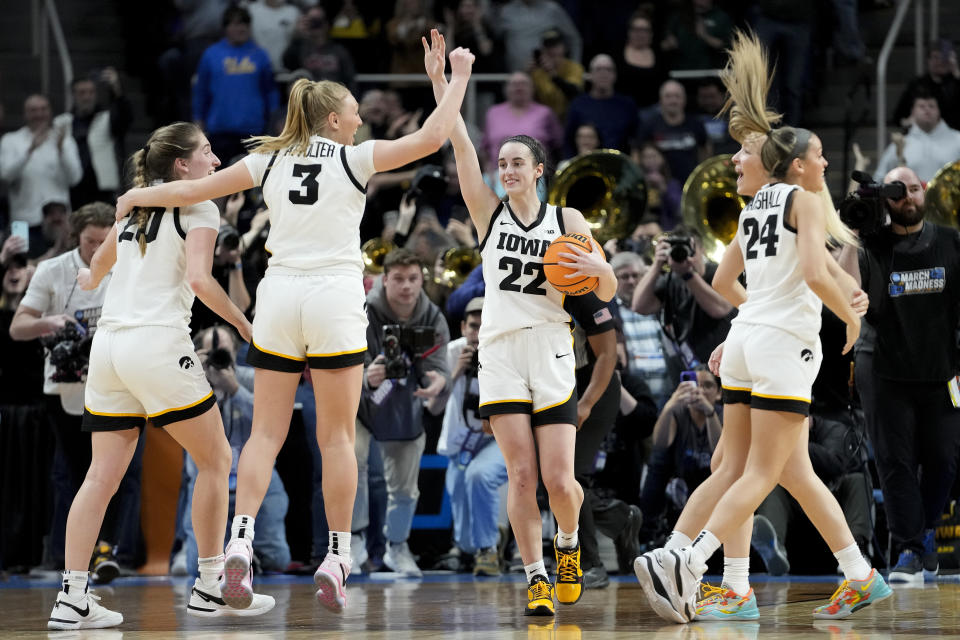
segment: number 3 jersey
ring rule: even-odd
[[[356,146],[340,144],[319,136],[312,136],[304,155],[293,155],[287,150],[272,153],[252,153],[244,161],[256,185],[261,185],[264,199],[269,211],[270,229],[265,247],[270,254],[268,268],[272,271],[333,273],[338,271],[361,277],[363,269],[360,248],[359,229],[365,206],[367,181],[375,171],[373,161],[374,140]]]
[[[536,220],[528,226],[522,225],[507,202],[502,202],[493,213],[488,231],[480,247],[485,285],[485,295],[479,339],[481,347],[498,337],[515,330],[551,323],[568,323],[571,317],[563,309],[563,295],[546,281],[543,269],[543,255],[552,241],[565,233],[562,216],[558,207],[542,203]]]
[[[139,228],[134,214],[120,222],[117,243],[117,259],[101,312],[98,328],[130,328],[149,325],[173,327],[188,332],[192,306],[195,296],[187,281],[186,236],[193,228],[219,229],[220,221],[219,209],[210,201],[206,201],[182,208],[152,209],[144,229]],[[146,251],[142,256],[138,241],[142,234],[146,242]]]
[[[816,339],[820,329],[822,302],[804,281],[799,260],[797,242],[797,230],[789,225],[786,219],[795,193],[803,189],[795,185],[777,183],[764,186],[741,212],[736,238],[743,254],[747,283],[747,301],[741,305],[733,323],[747,323],[773,326],[807,339]]]

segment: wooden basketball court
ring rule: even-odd
[[[246,619],[233,617],[202,620],[186,615],[184,606],[193,579],[151,578],[120,579],[98,591],[105,606],[122,612],[126,621],[112,631],[48,632],[45,625],[59,584],[15,578],[0,582],[0,638],[158,639],[162,638],[243,639],[291,639],[325,637],[376,638],[527,638],[531,640],[571,640],[625,637],[639,638],[752,640],[756,638],[819,638],[823,640],[854,640],[880,638],[960,637],[960,584],[943,582],[920,588],[897,588],[892,598],[862,610],[846,621],[813,621],[810,610],[830,597],[838,583],[818,578],[753,579],[761,614],[759,622],[669,624],[652,614],[634,577],[614,577],[608,589],[587,591],[578,605],[559,607],[556,620],[524,617],[525,591],[520,574],[498,579],[478,579],[462,575],[430,575],[419,581],[353,577],[348,587],[348,610],[341,616],[330,614],[315,602],[311,578],[265,577],[256,582],[258,590],[276,597],[277,607],[264,616]]]

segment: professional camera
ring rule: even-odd
[[[435,329],[430,326],[420,326],[406,327],[396,324],[383,325],[383,354],[385,358],[386,378],[391,379],[402,379],[408,377],[410,373],[410,363],[413,359],[421,356],[434,346],[435,340]]]
[[[479,371],[479,358],[478,351],[474,350],[470,361],[464,370],[463,375],[468,378],[477,378]]]
[[[447,177],[442,167],[428,164],[420,167],[412,180],[408,192],[408,197],[420,201],[434,203],[438,202],[446,192],[447,184]]]
[[[695,253],[695,248],[693,238],[689,236],[680,234],[671,234],[673,233],[662,236],[661,241],[665,242],[671,246],[670,257],[673,261],[679,263],[685,261]]]
[[[224,370],[233,366],[233,356],[230,351],[220,346],[219,336],[219,332],[215,327],[211,334],[211,348],[207,354],[205,364],[217,370]]]
[[[52,378],[53,382],[64,383],[82,382],[87,372],[92,336],[82,327],[69,321],[56,334],[41,339],[42,345],[50,351],[50,362],[55,368]]]
[[[236,228],[229,224],[221,224],[217,235],[216,246],[223,251],[232,251],[238,249],[240,242],[240,234]]]
[[[897,181],[887,184],[881,184],[873,181],[873,177],[864,172],[854,171],[851,176],[860,186],[842,200],[839,206],[839,215],[842,221],[849,227],[858,231],[861,236],[875,234],[884,223],[886,213],[884,206],[885,199],[900,200],[906,196],[906,188],[903,182]]]

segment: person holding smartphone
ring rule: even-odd
[[[648,471],[641,490],[640,506],[644,516],[644,530],[649,535],[654,535],[674,521],[686,502],[686,497],[710,475],[710,461],[721,434],[721,417],[718,413],[721,397],[719,382],[706,365],[698,365],[695,369],[681,372],[681,381],[665,404],[655,425],[652,437],[653,447],[648,463]]]

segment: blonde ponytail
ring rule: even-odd
[[[323,81],[315,82],[301,78],[294,83],[289,94],[286,118],[283,129],[279,136],[256,136],[243,140],[251,153],[264,153],[288,149],[292,155],[302,155],[306,152],[311,136],[320,134],[325,126],[330,113],[339,113],[343,108],[344,99],[351,93],[343,84],[331,81]]]
[[[840,218],[828,189],[825,187],[816,193],[822,204],[824,211],[826,224],[825,229],[830,242],[841,245],[858,246],[859,242],[857,237],[850,228],[845,225]]]
[[[755,34],[751,31],[735,30],[732,45],[728,52],[728,60],[721,76],[722,81],[728,93],[728,97],[718,116],[729,112],[729,130],[732,137],[742,144],[750,137],[758,135],[769,135],[774,126],[782,120],[782,115],[766,107],[772,80],[772,70],[768,65],[767,53]]]

